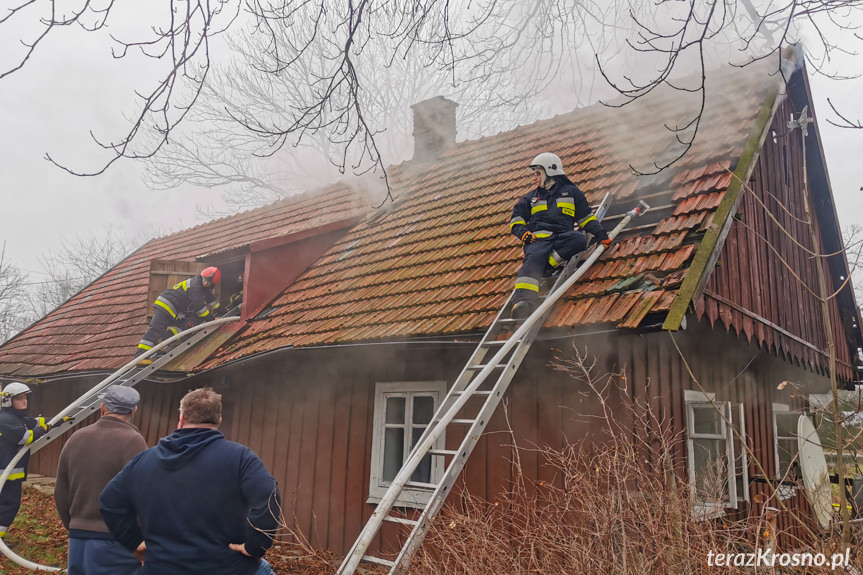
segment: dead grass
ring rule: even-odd
[[[38,491],[25,483],[21,509],[6,539],[6,543],[19,555],[29,560],[51,566],[65,566],[67,557],[67,533],[58,516],[51,493]],[[310,552],[299,546],[286,543],[278,543],[267,553],[267,558],[278,575],[332,575],[338,567],[338,558],[327,552],[319,551]],[[0,554],[0,575],[31,575],[35,572],[20,567]]]

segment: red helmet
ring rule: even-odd
[[[220,270],[216,267],[208,267],[201,272],[201,277],[209,281],[215,285],[219,283],[221,274],[220,275]]]

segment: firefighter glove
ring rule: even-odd
[[[61,420],[57,423],[61,424],[70,423],[74,423],[74,421],[72,417],[68,416],[65,416],[61,418]]]
[[[595,245],[600,243],[607,247],[611,244],[611,240],[607,233],[604,229],[600,229],[592,236],[591,240],[590,245]]]
[[[526,231],[521,237],[522,242],[526,245],[531,243],[535,241],[536,237],[531,231]]]
[[[52,426],[46,422],[45,418],[40,416],[36,418],[36,427],[40,427],[46,432],[50,430]]]

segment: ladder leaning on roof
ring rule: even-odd
[[[507,318],[512,294],[498,314],[438,409],[374,511],[338,570],[337,575],[353,575],[362,560],[388,566],[390,575],[400,575],[406,571],[411,558],[418,548],[458,476],[526,354],[557,300],[587,271],[607,248],[599,243],[582,264],[577,256],[571,259],[539,307],[524,321]],[[366,554],[368,548],[385,521],[405,526],[411,529],[394,561]],[[414,520],[392,514],[392,509],[406,488],[424,490],[430,495],[418,519]],[[421,463],[430,456],[450,459],[438,483],[412,482],[412,477]],[[458,450],[447,450],[436,444],[449,425],[468,429]],[[630,211],[608,235],[612,240],[635,219],[650,207],[641,201],[639,207]],[[466,418],[455,418],[471,397],[485,399],[478,411]],[[501,373],[493,385],[480,389],[489,374],[496,369]],[[522,323],[507,340],[498,340],[497,336],[516,323]],[[598,219],[602,219],[608,206],[608,195],[596,211]],[[494,348],[499,348],[490,360],[486,357]]]
[[[99,409],[104,393],[110,388],[118,386],[132,387],[175,359],[193,348],[223,324],[239,320],[238,316],[221,318],[191,328],[173,336],[137,357],[97,384],[52,418],[49,422],[52,426],[62,421],[62,417],[69,417],[70,426],[58,425],[29,445],[22,447],[0,476],[0,492],[1,492],[13,468],[28,451],[32,454],[64,434],[70,427],[79,424]],[[0,538],[0,552],[11,560],[28,569],[39,571],[63,571],[62,568],[43,565],[29,561],[17,555]],[[140,360],[152,358],[152,363],[148,365],[139,365]]]

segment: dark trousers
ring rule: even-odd
[[[67,575],[138,575],[142,568],[141,562],[134,557],[131,552],[117,542],[111,539],[82,539],[69,537]]]
[[[8,530],[17,514],[20,507],[22,494],[22,486],[23,480],[19,479],[6,482],[3,487],[2,492],[0,492],[0,537],[5,536]]]
[[[530,301],[535,303],[539,296],[540,279],[544,276],[549,275],[556,268],[562,265],[573,256],[586,248],[587,240],[583,233],[574,230],[569,232],[557,233],[548,238],[537,239],[532,243],[524,245],[524,258],[523,263],[517,274],[514,302],[525,301]]]
[[[167,336],[169,337],[178,333],[182,330],[175,319],[165,310],[159,307],[155,307],[154,314],[147,331],[138,346],[139,353],[147,351],[154,346],[161,340]]]

